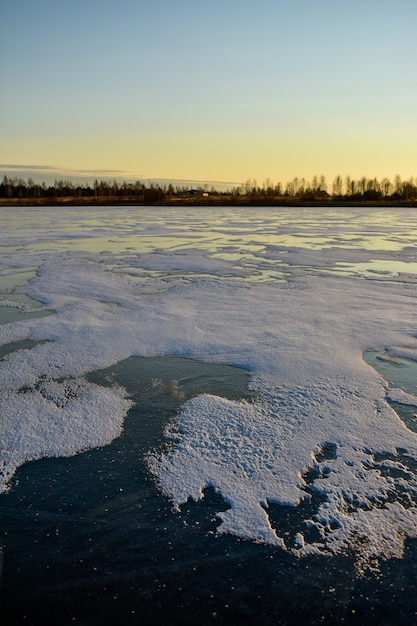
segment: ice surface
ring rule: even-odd
[[[401,389],[393,388],[389,390],[387,396],[392,401],[400,403],[400,404],[416,406],[417,408],[417,397],[413,395],[406,393]]]
[[[140,252],[130,249],[114,256],[110,251],[44,250],[40,239],[19,252],[7,248],[0,260],[2,270],[38,264],[37,276],[23,291],[54,313],[49,316],[0,326],[0,345],[27,339],[41,344],[6,355],[0,366],[0,442],[3,490],[19,464],[42,456],[67,455],[107,443],[119,434],[130,403],[119,387],[102,388],[86,381],[85,373],[111,365],[130,356],[176,355],[249,368],[256,401],[234,402],[206,394],[187,402],[167,434],[175,443],[168,454],[149,456],[149,464],[161,487],[178,507],[190,497],[199,500],[208,484],[218,491],[232,507],[219,515],[222,521],[218,531],[286,547],[283,540],[271,525],[268,513],[269,502],[295,506],[311,496],[311,489],[325,497],[305,528],[316,530],[315,539],[298,531],[292,550],[298,554],[340,552],[352,547],[368,558],[401,556],[406,537],[417,537],[417,476],[410,468],[400,477],[393,476],[379,460],[381,454],[404,464],[403,456],[417,460],[417,435],[408,429],[387,402],[417,403],[415,396],[389,388],[380,375],[361,358],[365,350],[380,351],[394,359],[405,355],[417,361],[416,304],[415,278],[376,281],[329,274],[340,258],[341,226],[330,228],[334,245],[311,248],[304,242],[299,247],[270,244],[260,251],[258,265],[252,255],[249,269],[246,258],[212,259],[213,241],[203,255],[192,241],[173,254],[171,241],[177,222],[170,227],[170,247]],[[287,267],[288,282],[256,283],[253,275],[275,259]],[[128,270],[140,267],[166,271],[165,277],[147,283],[133,282],[114,272],[114,266]],[[405,239],[403,247],[395,243],[395,259],[408,264],[413,256]],[[66,214],[69,225],[73,215],[62,210],[54,223],[53,238],[59,236],[57,227]],[[242,215],[235,232],[250,231],[250,217]],[[272,230],[270,219],[257,216],[256,229]],[[370,246],[356,251],[358,262],[371,259]],[[192,273],[218,273],[218,279],[192,277]],[[173,277],[173,270],[187,271],[188,281]],[[154,228],[161,237],[167,226],[161,224]],[[198,219],[194,216],[190,227],[198,231]],[[343,260],[355,261],[352,249]],[[319,219],[304,228],[319,228]],[[217,225],[218,235],[230,225]],[[246,235],[254,245],[255,238],[251,232]],[[407,491],[408,500],[396,496]],[[180,221],[178,208],[171,214]],[[400,211],[397,223],[406,218]],[[393,255],[390,244],[385,256]]]

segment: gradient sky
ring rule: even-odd
[[[260,184],[268,177],[274,182],[323,174],[330,182],[336,174],[373,177],[417,176],[417,0],[232,0],[70,0],[8,0],[1,4],[0,78],[0,172],[8,165],[41,174],[49,169],[71,174],[83,171],[116,177],[188,179],[243,182],[252,177]]]

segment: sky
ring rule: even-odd
[[[38,179],[83,176],[125,179],[156,178],[244,183],[248,180],[284,182],[296,177],[324,175],[329,182],[336,176],[407,178],[417,175],[417,84],[415,67],[417,56],[417,0],[209,0],[117,0],[5,0],[1,5],[0,66],[0,172]]]

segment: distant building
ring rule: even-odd
[[[198,196],[208,197],[209,195],[209,193],[201,189],[192,189],[185,191],[182,195],[183,197]]]

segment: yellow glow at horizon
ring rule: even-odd
[[[3,140],[0,152],[0,162],[21,164],[24,155],[23,163],[33,165],[50,165],[70,171],[89,170],[121,170],[128,177],[185,179],[244,182],[250,178],[261,184],[267,177],[274,183],[283,183],[295,177],[310,179],[313,175],[324,175],[329,185],[335,176],[393,178],[398,174],[404,179],[417,176],[417,163],[415,157],[415,139],[411,134],[407,137],[371,129],[360,134],[325,133],[321,129],[301,128],[296,131],[267,132],[262,130],[207,132],[155,132],[119,135],[105,134],[86,136],[24,137]]]

